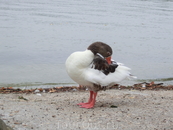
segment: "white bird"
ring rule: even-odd
[[[131,69],[125,66],[121,63],[117,63],[113,60],[111,58],[112,52],[112,48],[108,45],[104,43],[100,42],[96,42],[92,44],[84,51],[80,51],[72,53],[67,59],[65,64],[66,66],[66,70],[71,79],[75,81],[77,83],[82,86],[86,86],[90,91],[90,96],[88,102],[84,103],[79,103],[80,107],[85,108],[90,108],[94,107],[96,99],[97,93],[99,91],[118,83],[127,78],[136,78],[134,75],[133,77],[129,71]]]

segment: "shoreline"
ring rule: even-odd
[[[51,88],[56,86],[57,87],[65,87],[76,86],[79,84],[75,83],[57,83],[51,82],[53,83],[49,82],[48,83],[44,82],[19,82],[17,83],[0,83],[0,88],[3,87],[12,87],[18,89],[16,88],[25,89],[29,89],[44,88]],[[173,79],[171,76],[170,78],[166,78],[150,79],[142,79],[130,80],[126,80],[121,83],[121,85],[126,86],[134,86],[132,85],[140,83],[145,82],[150,82],[154,81],[156,83],[162,83],[165,85],[163,86],[173,85]]]
[[[5,87],[0,87],[0,93],[4,94],[13,93],[28,93],[26,94],[31,93],[42,93],[40,92],[47,93],[64,92],[82,91],[86,91],[88,90],[87,87],[83,86],[80,87],[76,86],[57,86],[59,87],[38,88],[34,88],[30,89],[26,88],[22,89],[21,88]],[[133,90],[173,90],[173,85],[163,85],[163,83],[156,83],[152,81],[152,82],[149,83],[147,82],[138,83],[131,86],[126,86],[118,84],[116,84],[113,86],[107,89],[107,90],[112,89],[116,89],[120,90],[124,89]]]
[[[29,130],[33,129],[42,130],[52,129],[53,130],[60,129],[65,130],[74,129],[78,130],[85,129],[91,130],[96,129],[103,129],[108,130],[118,129],[127,130],[138,129],[142,130],[149,129],[164,129],[169,130],[173,129],[173,115],[172,111],[173,103],[173,99],[172,90],[161,89],[155,88],[155,90],[145,89],[136,90],[134,89],[112,89],[98,92],[97,100],[94,108],[90,109],[81,108],[75,104],[81,102],[85,102],[88,100],[89,92],[85,90],[81,90],[79,91],[74,88],[72,90],[60,89],[65,91],[33,92],[27,93],[22,92],[18,93],[1,93],[0,100],[0,118],[9,126],[15,130]],[[151,86],[151,84],[147,84]],[[110,107],[115,106],[117,107]]]

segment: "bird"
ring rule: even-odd
[[[108,44],[98,41],[99,42],[95,42],[90,45],[89,45],[87,49],[83,51],[77,51],[72,53],[67,59],[65,63],[67,73],[71,79],[77,83],[81,86],[83,86],[87,87],[90,92],[90,94],[88,102],[84,103],[83,102],[78,104],[81,108],[85,108],[89,109],[94,107],[96,100],[96,98],[98,91],[107,89],[108,88],[118,83],[119,83],[127,78],[136,78],[136,76],[133,76],[130,72],[131,68],[124,66],[124,64],[116,62],[112,59],[113,50],[112,49]]]

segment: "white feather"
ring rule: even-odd
[[[93,84],[97,84],[103,86],[109,86],[118,83],[127,78],[133,77],[129,72],[131,69],[125,66],[121,63],[117,63],[118,65],[114,73],[110,73],[107,75],[106,75],[102,72],[98,70],[91,68],[90,65],[94,57],[94,54],[89,50],[85,50],[87,51],[79,52],[75,52],[70,55],[66,61],[66,68],[67,72],[72,79],[76,82],[81,85],[92,86]]]

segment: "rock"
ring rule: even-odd
[[[0,130],[13,130],[13,129],[5,124],[3,120],[0,119]]]
[[[39,93],[38,93],[35,95],[41,96],[43,96]]]
[[[39,93],[41,91],[37,89],[33,92],[35,93]]]

